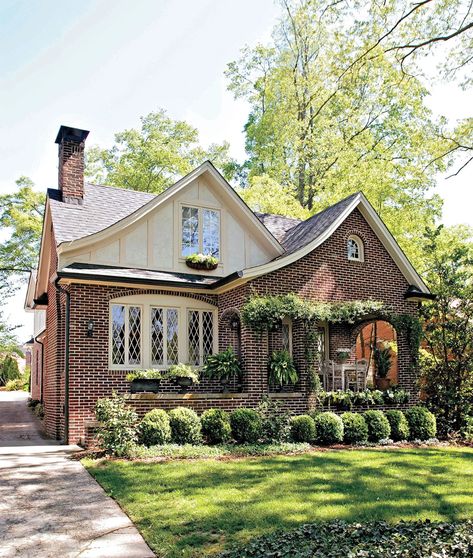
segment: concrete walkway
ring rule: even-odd
[[[26,405],[27,394],[20,392],[0,392],[0,558],[150,558],[155,556],[124,512],[101,488],[78,461],[73,461],[68,457],[80,448],[74,446],[61,446],[57,442],[45,439],[41,434],[38,422]]]

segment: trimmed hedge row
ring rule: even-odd
[[[435,437],[436,431],[435,417],[424,407],[413,407],[404,413],[397,410],[390,410],[385,413],[378,410],[369,410],[362,413],[346,412],[340,416],[330,411],[296,416],[291,418],[289,424],[289,435],[294,442],[313,443],[320,445],[328,445],[342,443],[351,444],[371,442],[375,443],[390,438],[395,441],[410,440],[424,440]],[[147,413],[139,424],[139,441],[147,446],[170,444],[200,444],[203,440],[212,445],[228,443],[231,439],[241,444],[254,444],[261,440],[263,436],[263,418],[256,409],[240,408],[230,413],[219,409],[211,409],[204,412],[200,418],[194,411],[188,408],[179,407],[167,412],[158,408]]]
[[[436,436],[436,426],[435,417],[426,409],[422,407],[414,407],[405,413],[397,410],[390,410],[385,413],[378,410],[369,410],[362,413],[347,412],[339,416],[331,412],[324,412],[311,415],[302,415],[291,418],[291,436],[294,442],[302,442],[315,443],[321,445],[329,445],[343,442],[349,444],[372,442],[374,443],[390,438],[395,441],[410,440],[426,440]]]

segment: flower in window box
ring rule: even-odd
[[[186,265],[191,268],[201,270],[215,270],[218,266],[219,260],[211,255],[207,255],[200,253],[196,254],[192,254],[186,257]]]

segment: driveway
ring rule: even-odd
[[[27,407],[26,403],[28,395],[22,392],[0,392],[0,558],[45,558],[150,558],[155,556],[124,512],[103,490],[87,472],[79,462],[70,459],[71,454],[78,450],[78,446],[64,446],[41,435],[40,424]]]

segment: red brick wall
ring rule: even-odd
[[[64,139],[59,146],[59,189],[62,190],[63,200],[72,203],[81,203],[84,196],[84,142],[80,142]]]
[[[44,366],[43,396],[45,412],[45,417],[44,421],[46,432],[51,438],[62,439],[64,435],[64,368],[65,358],[64,354],[65,340],[65,295],[58,292],[53,281],[51,279],[48,283],[48,305],[46,313],[46,335],[44,343],[45,353]],[[50,256],[50,277],[53,277],[57,268],[57,253],[53,249]],[[54,234],[52,230],[52,246],[55,246]]]
[[[180,405],[189,406],[200,412],[211,407],[221,407],[229,410],[241,406],[256,406],[268,392],[267,365],[270,350],[268,333],[257,334],[242,324],[238,330],[231,330],[230,319],[254,291],[261,294],[294,292],[313,300],[339,301],[370,298],[383,301],[399,313],[416,313],[416,304],[404,300],[403,295],[409,285],[359,212],[355,211],[333,235],[314,252],[285,268],[278,270],[218,296],[198,294],[184,295],[202,299],[218,306],[220,334],[219,345],[221,350],[238,343],[245,375],[242,393],[220,396],[221,386],[217,383],[206,380],[193,390],[194,395],[184,396],[177,393],[178,388],[164,381],[160,394],[130,397],[130,403],[142,414],[154,407],[170,408]],[[127,371],[108,371],[109,304],[111,299],[130,294],[147,293],[166,294],[162,291],[127,289],[107,286],[71,285],[70,358],[70,443],[84,441],[86,423],[94,420],[94,408],[97,398],[111,395],[113,388],[121,393],[128,393],[129,385],[125,378]],[[60,410],[63,400],[63,312],[55,322],[54,314],[59,305],[53,285],[49,293],[47,350],[46,348],[47,388],[46,423],[49,433],[62,432],[63,420]],[[296,322],[293,326],[293,349],[294,359],[300,373],[300,380],[295,394],[280,394],[278,398],[282,406],[295,412],[305,412],[311,403],[305,366],[305,335],[303,325]],[[334,355],[336,348],[350,346],[354,356],[357,327],[338,325],[330,327],[330,355]],[[407,341],[399,334],[399,382],[414,393],[415,374],[411,370]],[[357,234],[365,243],[365,263],[347,261],[346,240],[350,234]],[[94,320],[94,333],[92,338],[86,338],[88,320]]]

